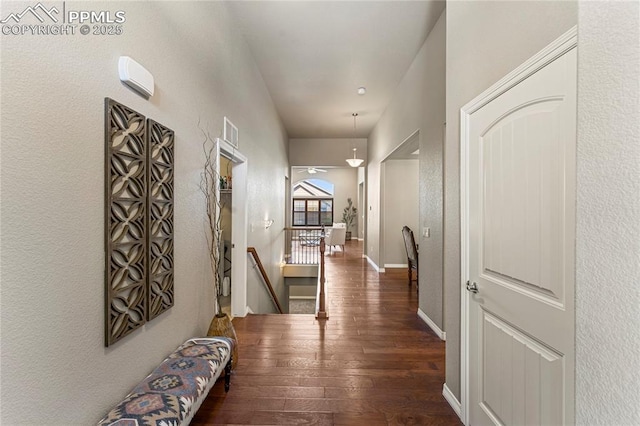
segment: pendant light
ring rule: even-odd
[[[359,167],[364,161],[365,160],[356,158],[356,154],[357,148],[353,148],[353,158],[349,158],[345,161],[352,167]],[[352,113],[352,114],[354,121],[354,133],[355,135],[356,125],[356,119],[358,115],[358,113]]]
[[[353,158],[346,159],[346,162],[352,167],[358,167],[362,164],[364,160],[356,158],[356,148],[353,149],[354,155],[353,153]]]

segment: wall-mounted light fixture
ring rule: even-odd
[[[273,225],[274,221],[275,220],[270,219],[266,219],[265,221],[264,219],[264,225],[265,229],[268,229]]]

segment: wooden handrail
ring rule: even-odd
[[[278,299],[277,295],[276,295],[268,277],[256,250],[254,247],[248,247],[246,251],[253,256],[255,262],[259,269],[261,275],[273,301],[279,313],[283,315],[283,311]]]
[[[325,242],[325,238],[321,236],[320,243],[320,270],[319,283],[317,297],[318,302],[317,305],[316,319],[328,319],[328,314],[326,310],[325,281],[325,251],[326,247]]]
[[[318,230],[322,230],[326,227],[322,226],[297,226],[295,227],[285,227],[284,230],[287,231],[301,231]]]

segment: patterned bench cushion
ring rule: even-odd
[[[99,422],[99,426],[156,426],[163,425],[170,426],[188,424],[229,361],[234,342],[229,338],[191,338],[170,355],[148,376],[141,382],[114,408]]]

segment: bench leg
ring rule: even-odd
[[[230,383],[232,367],[232,358],[231,356],[228,362],[225,367],[225,382],[224,386],[225,392],[228,392],[230,388]]]

